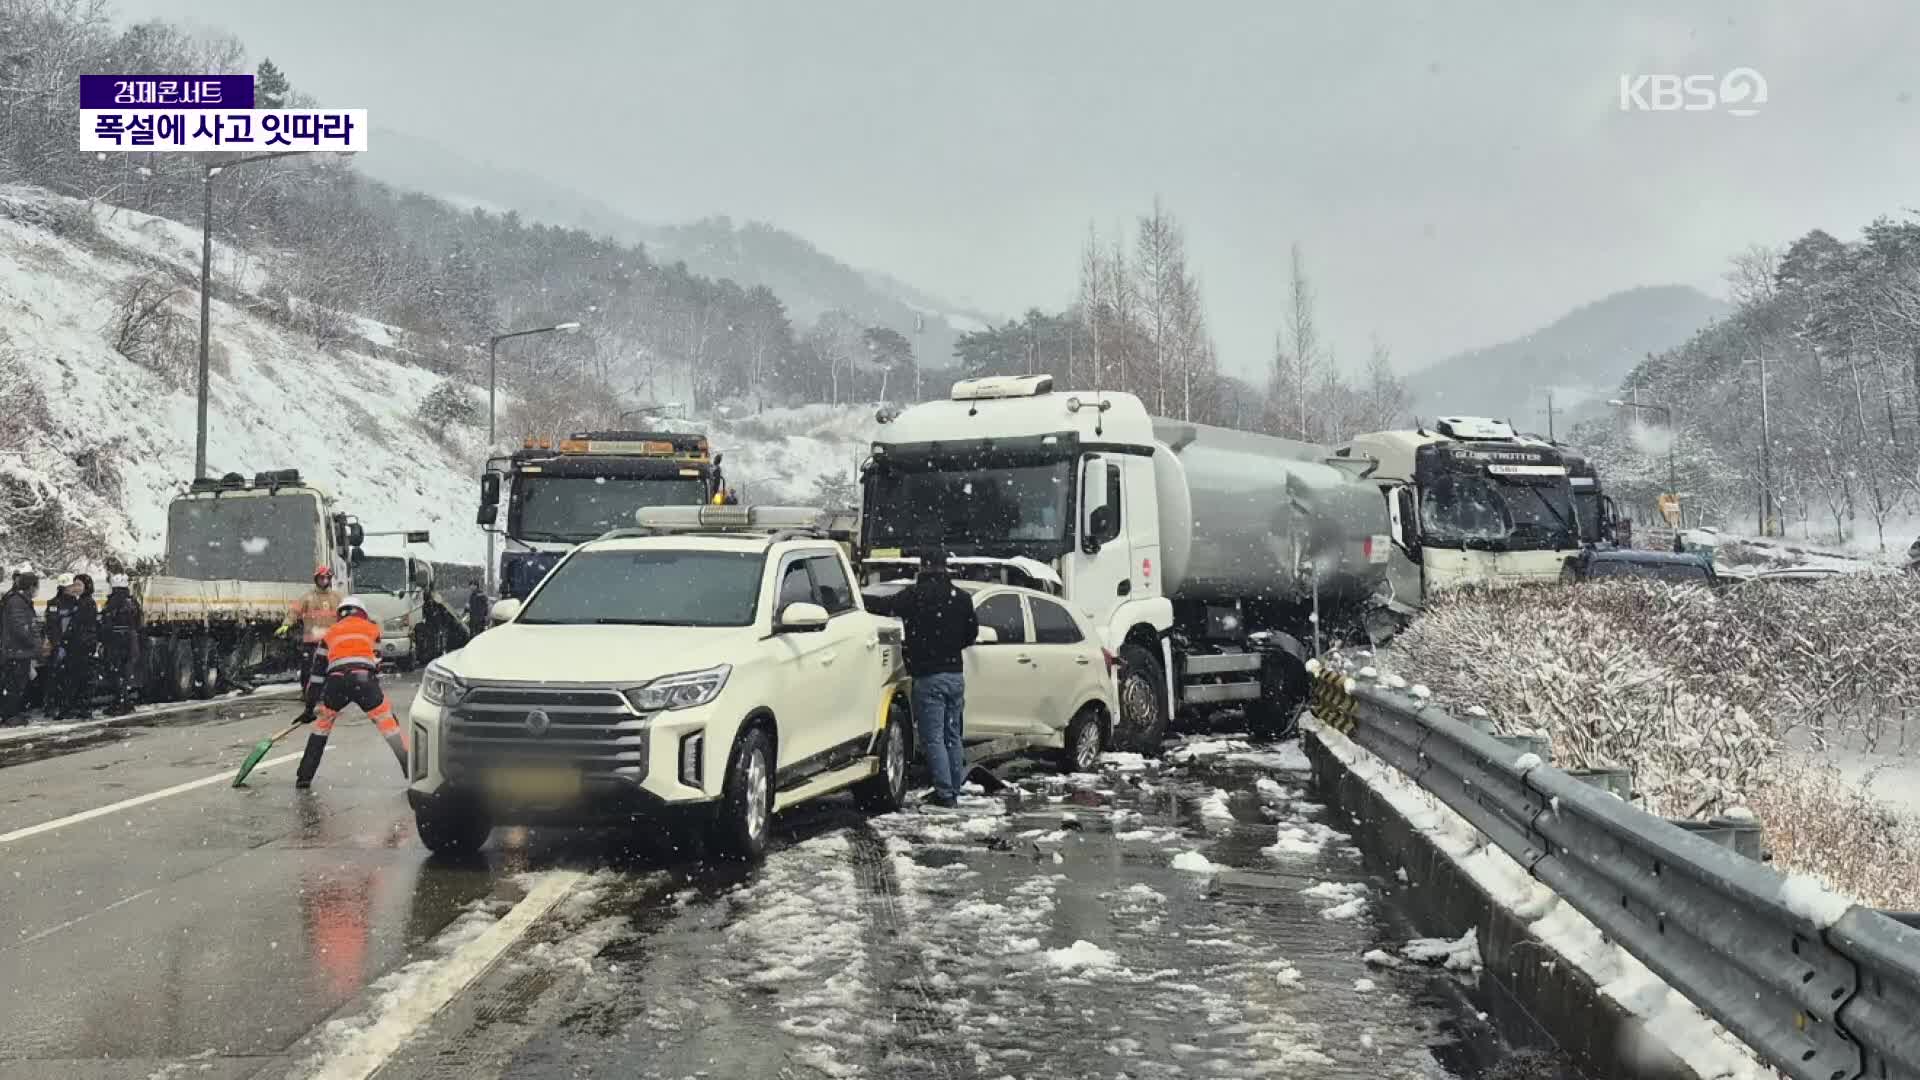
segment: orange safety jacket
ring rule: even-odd
[[[343,597],[337,590],[316,588],[304,594],[291,605],[286,621],[290,625],[298,622],[303,628],[303,639],[307,644],[319,643],[338,620],[337,610]]]
[[[356,668],[378,670],[380,628],[371,619],[355,614],[339,620],[324,634],[324,649],[328,658],[328,673]]]

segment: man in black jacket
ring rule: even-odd
[[[0,725],[20,723],[32,677],[32,664],[41,657],[42,643],[40,627],[33,610],[33,599],[39,583],[38,577],[29,568],[15,572],[11,589],[0,598]]]
[[[129,578],[124,574],[115,573],[109,579],[110,593],[101,613],[102,646],[101,653],[113,699],[107,710],[109,715],[125,715],[132,712],[134,699],[138,693],[137,674],[141,669],[139,664],[143,611],[137,599],[132,596]]]
[[[99,612],[91,577],[84,573],[76,575],[72,588],[73,604],[62,641],[65,656],[61,673],[62,719],[84,720],[92,717],[91,702],[96,653],[99,642]]]
[[[912,681],[912,704],[921,744],[936,791],[931,800],[939,806],[953,807],[967,772],[963,745],[964,705],[963,651],[977,638],[978,621],[970,598],[951,583],[944,551],[934,550],[922,554],[920,572],[914,584],[890,597],[873,597],[867,604],[873,613],[901,618],[905,629],[905,658]]]
[[[65,637],[78,603],[77,599],[78,589],[73,574],[61,574],[56,580],[56,590],[44,606],[44,633],[47,644],[48,659],[40,667],[37,677],[40,688],[40,704],[43,714],[50,719],[57,719],[66,712],[67,678],[65,674],[68,653],[65,644]]]

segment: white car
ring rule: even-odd
[[[586,824],[691,813],[709,816],[717,840],[732,852],[751,859],[764,852],[771,814],[848,786],[868,810],[895,809],[905,797],[911,734],[896,625],[864,610],[842,548],[814,529],[771,531],[779,516],[739,507],[680,507],[640,512],[643,523],[685,519],[695,524],[670,535],[610,535],[575,548],[523,603],[505,599],[494,606],[496,625],[429,667],[409,716],[414,748],[408,795],[422,840],[435,852],[467,852],[480,848],[495,824]]]
[[[971,596],[981,629],[978,642],[964,653],[965,694],[964,733],[968,741],[990,739],[1005,746],[1061,751],[1062,765],[1069,771],[1094,772],[1101,753],[1112,744],[1116,714],[1115,673],[1117,658],[1105,649],[1087,617],[1055,597],[1039,590],[1000,584],[956,580],[955,585]],[[867,596],[890,595],[908,582],[892,581],[865,587]]]

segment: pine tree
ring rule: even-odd
[[[255,85],[255,107],[263,109],[285,109],[290,89],[288,79],[270,59],[263,58],[256,74]]]

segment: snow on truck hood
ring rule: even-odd
[[[526,626],[510,623],[489,629],[438,663],[464,681],[495,681],[622,684],[637,685],[666,675],[705,669],[751,656],[758,635],[754,627],[616,626]]]

